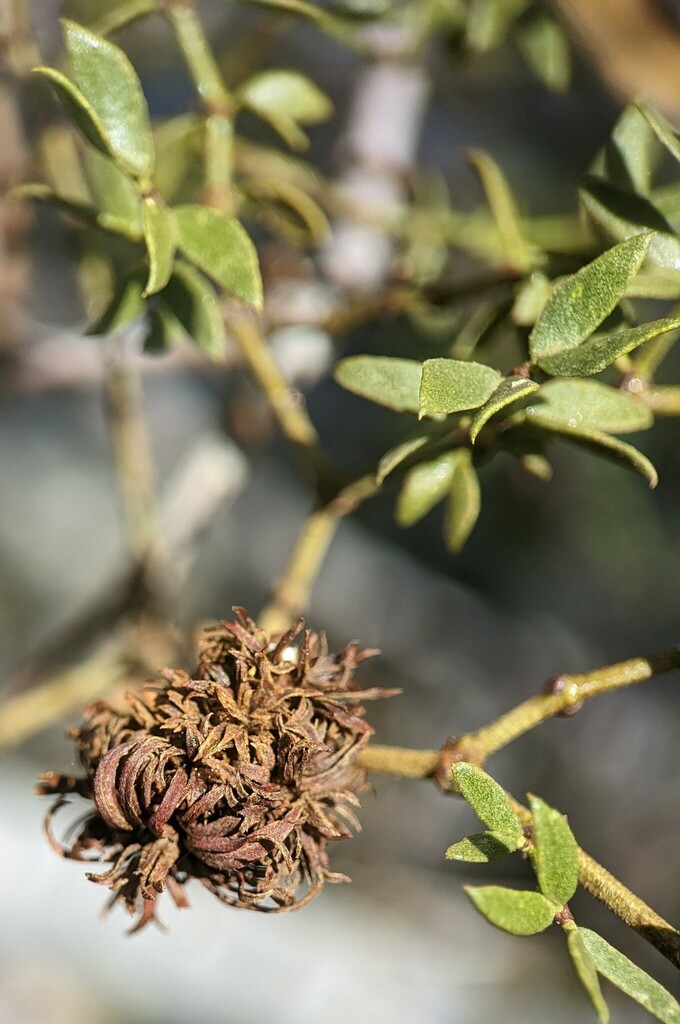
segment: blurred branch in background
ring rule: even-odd
[[[658,0],[552,0],[557,9],[577,40],[588,53],[604,79],[617,96],[624,100],[647,99],[673,119],[680,119],[680,27],[667,16]]]

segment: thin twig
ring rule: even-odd
[[[481,758],[480,764],[490,755],[550,718],[560,714],[570,714],[578,710],[585,700],[620,688],[645,681],[655,676],[680,668],[680,645],[659,653],[614,664],[587,673],[560,676],[550,682],[544,691],[528,699],[486,726],[458,740],[461,745],[469,744],[475,749],[476,759]]]
[[[264,392],[280,427],[285,436],[297,447],[303,451],[316,470],[320,469],[319,437],[305,407],[290,389],[262,334],[256,313],[245,306],[232,304],[228,310],[227,322],[230,333],[234,339],[246,364]]]
[[[160,534],[156,510],[154,470],[147,425],[143,405],[143,391],[138,371],[119,339],[115,339],[104,380],[105,393],[116,466],[122,495],[128,541],[134,558],[141,571],[143,582],[153,592],[161,585],[162,569]]]
[[[3,702],[0,706],[0,749],[18,744],[50,725],[79,706],[86,704],[104,694],[125,676],[128,667],[124,656],[127,638],[121,630],[109,638],[92,658],[77,666],[69,668],[44,682]]]
[[[362,502],[377,493],[378,487],[372,474],[360,478],[345,488],[328,503],[312,512],[305,521],[282,577],[274,589],[272,599],[263,611],[259,619],[261,627],[272,633],[283,631],[298,617],[308,603],[311,590],[341,520],[356,509]]]

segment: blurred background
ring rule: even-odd
[[[105,892],[85,881],[83,867],[61,861],[49,850],[41,832],[45,803],[32,795],[35,777],[44,769],[75,770],[64,726],[78,717],[75,709],[44,729],[5,745],[0,772],[0,1019],[11,1024],[184,1024],[344,1021],[353,1013],[376,1022],[483,1024],[492,1020],[571,1022],[593,1019],[558,934],[518,940],[492,929],[473,911],[460,887],[493,872],[444,861],[445,847],[474,828],[470,810],[426,784],[378,777],[363,803],[361,835],[332,851],[334,868],[352,875],[353,885],[330,887],[305,912],[274,918],[227,909],[200,890],[190,890],[191,911],[160,904],[167,934],[152,927],[129,939],[122,912],[100,919]],[[483,507],[478,525],[460,556],[445,552],[438,509],[409,531],[394,526],[392,495],[378,497],[341,525],[315,589],[307,621],[328,632],[333,648],[354,639],[383,653],[360,670],[362,683],[401,687],[404,694],[370,710],[379,742],[426,748],[482,724],[539,689],[550,675],[587,669],[678,644],[680,451],[676,422],[662,419],[639,443],[659,468],[660,486],[651,493],[639,478],[586,455],[555,447],[553,481],[539,482],[500,457],[482,469]],[[336,116],[312,132],[311,160],[330,176],[357,181],[375,152],[388,154],[377,198],[397,199],[415,165],[441,173],[457,208],[473,208],[480,195],[465,154],[470,147],[487,148],[504,169],[525,213],[573,213],[577,182],[606,138],[626,98],[644,94],[680,121],[680,8],[673,2],[555,3],[570,40],[573,79],[566,93],[552,93],[534,76],[512,41],[486,55],[465,56],[441,32],[418,68],[392,63],[389,37],[378,41],[384,79],[376,88],[375,65],[301,21],[274,31],[266,11],[215,0],[200,7],[223,65],[297,67],[330,93]],[[74,235],[55,212],[2,206],[0,381],[0,665],[5,696],[28,692],[105,642],[126,606],[125,573],[129,558],[102,387],[107,346],[82,334],[87,317],[78,297]],[[255,614],[264,604],[315,499],[303,468],[280,435],[257,388],[232,354],[224,367],[206,363],[186,346],[167,356],[137,354],[151,439],[161,520],[177,574],[169,614],[181,638],[240,603]],[[552,721],[495,757],[491,771],[513,793],[535,792],[566,813],[581,844],[671,922],[679,919],[677,812],[680,791],[678,679],[672,675],[592,703],[574,718]],[[399,315],[332,336],[315,326],[310,311],[377,286],[392,258],[389,240],[338,221],[312,276],[307,261],[261,239],[264,268],[286,264],[270,291],[273,351],[308,410],[336,467],[351,476],[367,471],[405,432],[401,417],[341,391],[327,373],[338,355],[377,351],[421,357],[432,343]],[[180,113],[194,102],[163,21],[151,17],[119,35],[144,83],[154,117]],[[0,173],[5,187],[24,177],[46,89],[26,87],[18,111],[8,69],[3,80]],[[573,911],[677,994],[677,980],[670,964],[581,893]],[[26,6],[43,62],[59,60],[59,15],[91,21],[112,4],[37,0]],[[644,1011],[608,989],[614,1021],[643,1021]],[[521,879],[526,868],[511,858],[495,868],[495,882]],[[677,381],[680,359],[668,358],[661,379]],[[372,88],[382,96],[376,111],[364,109]],[[243,132],[260,142],[257,126],[244,122]]]

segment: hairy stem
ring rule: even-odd
[[[183,0],[169,0],[166,5],[166,12],[193,82],[206,109],[214,113],[232,114],[234,105],[231,95],[224,84],[220,71],[198,16],[192,5]]]
[[[260,616],[259,623],[265,630],[274,633],[286,630],[308,604],[310,593],[341,519],[352,512],[365,500],[375,494],[378,487],[372,474],[360,478],[342,490],[329,502],[311,513],[304,523],[282,577],[274,589],[271,600]]]
[[[578,710],[585,700],[620,688],[642,682],[656,676],[680,668],[680,645],[665,651],[645,657],[636,658],[600,668],[588,673],[560,676],[550,682],[544,691],[528,699],[486,726],[458,740],[462,750],[467,743],[473,746],[480,764],[490,755],[550,718],[560,714],[570,714]]]
[[[233,125],[236,108],[235,100],[225,85],[217,63],[199,18],[192,5],[183,0],[170,0],[166,7],[166,12],[196,91],[200,98],[206,114],[204,129],[204,166],[205,202],[232,214],[236,206],[236,199],[232,185],[234,158],[234,129]]]

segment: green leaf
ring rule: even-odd
[[[661,114],[646,103],[637,104],[638,109],[649,125],[658,139],[662,144],[675,159],[680,163],[680,138],[673,127]]]
[[[609,1020],[609,1010],[601,992],[600,985],[595,964],[586,946],[580,929],[574,926],[567,933],[567,942],[570,955],[580,981],[588,994],[595,1009],[600,1024],[606,1024]]]
[[[67,115],[90,143],[105,154],[110,155],[111,149],[104,126],[100,121],[96,112],[83,94],[65,75],[53,68],[40,66],[33,69],[35,73],[42,75],[50,82],[64,108]]]
[[[537,399],[537,404],[528,406],[524,413],[530,421],[536,415],[542,423],[547,419],[575,428],[594,429],[616,434],[633,432],[648,429],[653,423],[653,415],[648,407],[630,395],[597,381],[578,379],[560,379],[551,381],[541,387]]]
[[[564,436],[579,446],[588,450],[592,453],[606,458],[618,464],[635,471],[645,478],[651,488],[656,488],[658,481],[658,474],[652,463],[635,447],[605,433],[600,431],[571,426],[547,418],[543,419],[534,413],[531,418],[531,423],[545,430],[549,430]]]
[[[414,360],[377,356],[353,356],[341,360],[337,365],[334,372],[335,379],[341,386],[372,401],[397,411],[417,412],[419,407],[419,394],[422,369],[422,364]]]
[[[515,33],[515,40],[528,65],[545,85],[554,92],[563,93],[568,89],[571,73],[570,47],[564,32],[554,19],[537,13],[533,18],[524,23],[520,22]]]
[[[420,388],[419,415],[423,416],[441,413],[451,413],[476,408],[483,405],[491,396],[502,380],[501,374],[496,370],[483,364],[442,358],[428,360],[423,364]]]
[[[551,293],[551,283],[542,273],[534,272],[522,282],[517,291],[511,312],[512,322],[520,326],[533,326],[540,315]]]
[[[513,890],[498,886],[472,887],[466,885],[465,890],[478,910],[491,924],[514,935],[533,935],[545,930],[553,921],[554,913],[553,908],[539,892]]]
[[[143,241],[141,234],[132,223],[104,212],[100,212],[93,204],[74,197],[68,197],[57,194],[50,186],[39,183],[27,183],[12,189],[8,195],[13,198],[26,199],[50,204],[79,219],[106,232],[118,235],[130,241],[139,242]]]
[[[154,160],[152,139],[148,110],[139,79],[125,54],[115,45],[71,21],[63,20],[64,40],[70,63],[73,82],[85,98],[103,132],[109,154],[115,158],[119,165],[137,177],[147,178],[151,175]]]
[[[424,429],[417,434],[391,449],[380,459],[376,474],[376,484],[381,485],[389,475],[411,456],[428,444],[433,439],[430,430]]]
[[[632,104],[625,108],[618,120],[604,149],[593,164],[592,173],[609,181],[614,184],[642,195],[648,195],[651,186],[652,170],[659,147],[654,134],[639,108]]]
[[[509,185],[500,168],[489,154],[481,150],[471,150],[469,156],[470,161],[480,177],[491,211],[499,233],[505,263],[517,273],[525,273],[530,269],[532,262],[532,248],[523,237],[519,212]]]
[[[579,931],[598,972],[646,1009],[654,1016],[665,1024],[680,1024],[680,1006],[670,993],[596,933],[582,927]]]
[[[119,169],[111,158],[97,150],[88,148],[83,153],[84,168],[90,192],[97,208],[119,220],[128,223],[132,231],[141,234],[141,204],[139,192],[133,180]]]
[[[461,762],[453,765],[452,776],[454,786],[462,795],[482,821],[493,831],[507,833],[521,840],[524,834],[521,824],[501,786],[481,769],[471,763]]]
[[[539,389],[539,385],[535,382],[521,376],[513,376],[503,379],[486,404],[481,407],[474,416],[470,425],[470,440],[474,443],[480,431],[490,418],[505,407],[526,397]]]
[[[251,178],[244,185],[244,189],[255,203],[253,213],[268,229],[300,247],[319,246],[330,238],[330,226],[325,214],[317,202],[302,188],[293,182],[281,179],[257,179]]]
[[[196,204],[185,204],[173,208],[179,248],[189,260],[227,291],[258,309],[262,308],[262,282],[256,250],[249,236],[238,220],[216,209]]]
[[[457,452],[449,452],[436,459],[417,465],[406,474],[396,505],[396,520],[400,526],[405,527],[413,525],[421,519],[439,502],[444,499],[450,487],[457,462]]]
[[[320,123],[331,116],[333,109],[330,99],[309,79],[296,71],[278,70],[268,70],[255,75],[246,82],[237,93],[237,99],[245,106],[269,123],[292,148],[301,149],[308,145],[308,138],[299,125]]]
[[[602,231],[609,241],[621,241],[649,230],[655,231],[647,255],[648,261],[668,270],[680,270],[680,242],[668,221],[649,199],[602,180],[590,177],[579,191],[580,200],[594,222]],[[627,294],[634,282],[628,284]]]
[[[541,891],[546,898],[560,909],[572,898],[578,886],[579,877],[578,848],[571,830],[564,816],[537,797],[529,795],[530,804],[533,820],[536,850],[535,859],[535,868]]]
[[[472,462],[472,455],[469,449],[460,448],[455,451],[455,467],[448,498],[444,531],[447,549],[455,554],[461,550],[475,525],[479,515],[481,503],[481,492],[478,478]]]
[[[446,852],[446,859],[475,863],[490,862],[501,858],[517,850],[522,844],[522,840],[517,836],[511,833],[496,831],[489,831],[472,835],[450,846]]]
[[[153,129],[154,146],[156,154],[154,174],[154,182],[157,189],[168,202],[172,201],[185,183],[191,172],[195,173],[201,162],[202,143],[204,138],[204,127],[200,118],[195,114],[182,114],[155,125]]]
[[[191,267],[179,262],[175,262],[173,274],[162,295],[163,302],[196,345],[212,359],[220,360],[224,358],[225,335],[220,308],[214,290],[204,276]]]
[[[614,309],[624,295],[627,286],[642,264],[653,236],[649,233],[631,238],[614,247],[560,283],[549,298],[531,333],[529,342],[532,359],[543,367],[545,362],[580,346]]]
[[[108,334],[130,324],[144,315],[146,308],[143,295],[144,283],[142,275],[138,273],[133,273],[122,279],[118,284],[113,296],[103,312],[88,328],[87,333],[91,335],[103,335]]]
[[[161,205],[148,196],[142,203],[142,224],[149,262],[149,273],[144,293],[147,296],[162,290],[168,282],[172,273],[175,250],[175,226],[172,214],[167,207]]]
[[[518,456],[522,468],[533,476],[542,481],[548,481],[552,479],[553,473],[553,468],[549,461],[543,454],[536,452],[526,452]]]
[[[496,48],[502,44],[513,23],[527,6],[529,0],[504,0],[500,2],[496,0],[472,0],[469,9],[466,25],[466,42],[469,48],[478,53],[484,53]]]
[[[165,353],[181,341],[186,332],[172,311],[161,298],[150,304],[148,312],[148,330],[144,344],[144,352]]]
[[[540,364],[545,371],[553,375],[568,376],[588,376],[598,372],[610,365],[618,358],[656,337],[680,327],[680,317],[669,317],[626,329],[591,337],[577,348],[541,358]]]

